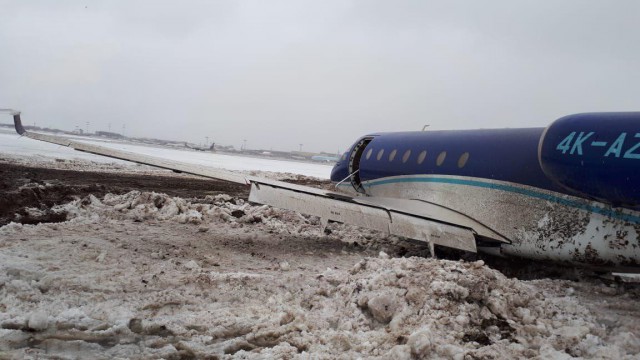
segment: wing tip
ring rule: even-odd
[[[21,122],[21,118],[20,114],[22,114],[18,111],[14,111],[16,112],[12,112],[14,123],[15,129],[18,134],[23,135],[26,131],[24,127]]]
[[[12,109],[2,108],[4,109],[0,109],[0,113],[9,113],[13,116],[15,129],[18,134],[23,135],[26,131],[24,127],[21,122],[20,111]]]

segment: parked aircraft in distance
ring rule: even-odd
[[[334,166],[331,177],[337,191],[328,191],[276,181],[86,144],[60,136],[28,132],[22,126],[19,112],[13,111],[16,132],[26,137],[71,147],[78,150],[202,176],[251,185],[250,201],[319,216],[324,227],[330,221],[348,223],[426,242],[432,251],[438,246],[510,257],[518,257],[582,265],[619,272],[640,270],[640,112],[590,113],[571,115],[558,119],[546,128],[403,132],[370,134],[358,139]]]
[[[316,155],[311,157],[311,160],[325,162],[336,162],[341,158],[338,156],[330,156],[320,155]]]

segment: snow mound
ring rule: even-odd
[[[617,347],[609,348],[602,338],[605,328],[597,324],[593,316],[572,297],[555,297],[542,293],[537,288],[516,279],[508,279],[499,272],[483,266],[482,262],[470,263],[418,258],[378,259],[369,258],[360,262],[347,274],[330,270],[320,275],[320,285],[310,290],[301,300],[299,309],[288,309],[293,313],[304,313],[301,330],[290,338],[290,343],[303,343],[309,352],[374,356],[389,358],[473,358],[508,358],[537,356],[542,350],[547,356],[568,355],[587,357],[624,357]]]
[[[634,359],[640,351],[637,305],[638,292],[608,284],[545,279],[528,282],[509,278],[479,262],[460,262],[416,257],[394,258],[398,253],[382,248],[371,251],[351,251],[345,243],[369,244],[394,241],[392,237],[344,225],[330,224],[331,235],[319,234],[319,219],[265,206],[255,206],[226,194],[188,200],[157,193],[133,191],[123,195],[90,196],[53,208],[70,219],[64,224],[9,225],[0,230],[0,246],[7,247],[0,255],[0,350],[18,355],[29,346],[43,355],[89,358],[223,358],[417,359],[536,358]]]
[[[197,202],[191,202],[182,198],[169,196],[165,194],[150,192],[132,191],[122,195],[108,194],[101,200],[92,195],[63,205],[55,206],[52,211],[67,212],[67,218],[71,220],[80,221],[92,218],[96,215],[105,218],[121,220],[126,219],[138,222],[151,221],[175,221],[181,223],[188,223],[199,224],[219,221],[243,223],[249,223],[266,221],[281,215],[277,211],[264,207],[251,206],[242,199],[233,198],[225,194],[213,196],[209,195]]]
[[[253,225],[266,231],[281,233],[318,236],[320,232],[320,223],[317,217],[304,215],[294,212],[270,207],[266,205],[253,205],[242,199],[223,194],[213,196],[208,195],[203,199],[195,199],[189,200],[160,193],[133,191],[122,195],[106,194],[102,200],[92,195],[65,204],[52,207],[49,212],[57,214],[65,214],[68,221],[93,223],[105,220],[127,220],[138,222],[174,221],[183,224],[199,225],[199,231],[206,232],[208,227],[223,222],[234,228]],[[340,237],[347,243],[375,247],[380,245],[380,239],[397,241],[397,238],[368,229],[357,229],[353,226],[331,223],[328,232],[334,237]],[[17,231],[15,227],[6,230]]]

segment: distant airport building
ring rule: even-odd
[[[123,135],[122,134],[104,131],[96,131],[95,135],[99,136],[116,139],[122,139],[123,137]],[[80,134],[82,134],[82,129],[78,129]]]

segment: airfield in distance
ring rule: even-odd
[[[542,358],[567,359],[571,357],[633,359],[640,355],[640,290],[634,285],[604,281],[571,269],[553,269],[526,265],[518,268],[427,258],[425,246],[369,230],[333,223],[321,234],[318,219],[246,202],[248,188],[77,152],[63,147],[22,138],[8,129],[0,131],[0,282],[0,357],[15,358],[294,358]],[[113,146],[217,167],[327,188],[330,166],[315,163],[243,157],[112,141]]]
[[[271,159],[295,161],[304,161],[317,163],[332,164],[339,159],[340,154],[334,154],[323,152],[318,153],[298,151],[280,151],[246,148],[244,143],[239,150],[231,145],[225,145],[210,143],[208,138],[206,139],[207,143],[196,144],[185,141],[166,140],[151,138],[136,138],[126,137],[118,133],[103,131],[97,131],[93,133],[83,132],[80,128],[73,132],[30,126],[24,126],[29,131],[35,131],[67,136],[76,140],[104,143],[138,145],[160,148],[190,151],[198,151],[208,153],[214,153]],[[13,124],[4,124],[0,123],[0,134],[5,133],[15,133]]]

